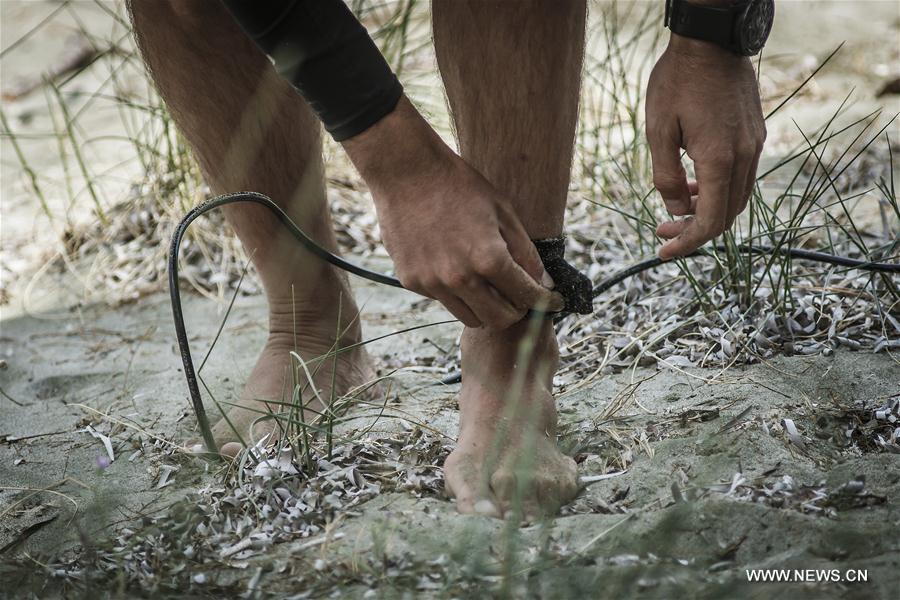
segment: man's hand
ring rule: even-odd
[[[748,58],[738,56],[714,44],[672,34],[669,45],[651,72],[647,93],[646,110],[647,135],[651,151],[654,185],[660,193],[670,214],[688,217],[683,220],[660,223],[656,234],[669,241],[659,249],[659,257],[666,258],[687,255],[726,230],[745,208],[754,185],[758,163],[766,133],[754,70]],[[693,161],[697,182],[688,182],[680,157],[682,147]]]
[[[406,99],[402,98],[394,111],[369,129],[342,144],[372,191],[385,246],[393,259],[398,277],[406,288],[438,300],[466,326],[505,329],[523,318],[528,309],[561,310],[563,299],[540,284],[541,280],[552,285],[545,273],[539,255],[508,200],[485,179],[448,148]]]

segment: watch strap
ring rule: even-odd
[[[674,33],[686,37],[712,42],[729,49],[733,50],[735,45],[734,34],[734,24],[738,9],[742,9],[744,3],[724,7],[692,4],[686,0],[667,0],[666,5],[665,25]]]

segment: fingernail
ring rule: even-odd
[[[548,289],[555,289],[555,283],[552,278],[545,269],[542,274],[541,281],[542,285]]]

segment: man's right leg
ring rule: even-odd
[[[583,1],[549,2],[540,0],[511,2],[476,0],[434,0],[433,23],[436,56],[451,107],[462,157],[511,200],[516,213],[532,240],[561,236],[577,117],[577,107],[584,40],[586,7]],[[558,449],[556,442],[557,415],[553,396],[553,377],[558,365],[558,347],[551,320],[538,324],[523,321],[503,331],[466,328],[461,339],[463,381],[459,396],[460,430],[457,447],[443,465],[447,487],[462,512],[484,512],[501,516],[520,501],[526,515],[552,514],[574,497],[578,489],[576,463]]]
[[[177,125],[193,149],[209,186],[216,193],[251,190],[266,194],[276,201],[304,231],[332,252],[337,250],[325,196],[319,123],[304,101],[272,68],[267,58],[244,34],[219,1],[128,0],[137,39],[150,72]],[[335,344],[339,303],[343,348],[361,339],[358,312],[345,278],[331,266],[305,252],[265,207],[239,204],[225,207],[226,217],[252,258],[263,284],[269,304],[269,338],[247,382],[239,404],[251,409],[232,408],[228,417],[248,444],[273,428],[271,420],[251,426],[266,407],[260,400],[288,401],[292,390],[289,351],[296,350],[306,361],[324,354]],[[370,379],[372,372],[366,352],[362,348],[341,354],[337,363],[336,396]],[[213,430],[223,453],[234,455],[240,448],[236,435],[223,418]],[[332,359],[324,361],[314,378],[323,398],[330,398]]]

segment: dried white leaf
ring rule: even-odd
[[[160,489],[172,483],[170,479],[171,474],[178,471],[179,467],[171,465],[162,465],[159,470],[160,472],[160,478],[156,486],[155,485],[156,489]]]
[[[588,476],[583,476],[578,479],[583,484],[588,484],[612,478],[617,477],[624,474],[628,472],[627,470],[624,470],[615,472],[598,475]]]
[[[96,431],[92,426],[88,425],[85,429],[85,431],[102,442],[108,456],[110,462],[113,462],[115,459],[114,455],[111,441],[109,437]]]
[[[786,418],[781,420],[790,441],[802,449],[805,449],[806,444],[796,427],[792,419]]]

